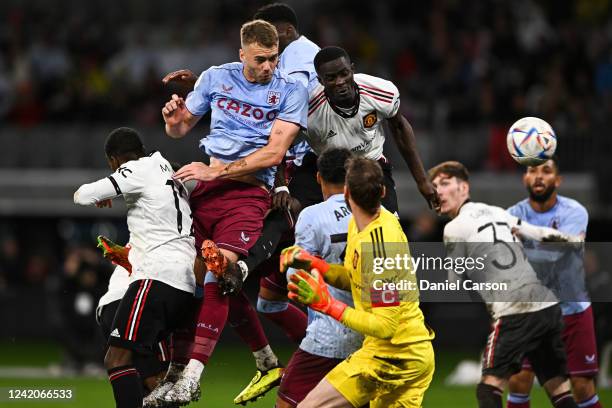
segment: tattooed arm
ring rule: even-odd
[[[281,163],[287,150],[291,145],[297,134],[300,128],[299,125],[278,119],[276,119],[272,127],[271,133],[267,145],[249,155],[239,160],[220,166],[208,166],[202,163],[194,162],[183,167],[173,176],[184,181],[195,179],[197,180],[208,181],[220,178],[234,178],[251,174],[264,169],[275,166]]]

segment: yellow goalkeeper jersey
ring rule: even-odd
[[[366,335],[362,348],[370,350],[378,357],[396,359],[414,357],[409,345],[423,341],[431,341],[434,337],[433,331],[426,326],[423,315],[419,307],[417,281],[413,271],[407,239],[396,216],[381,207],[380,216],[369,224],[364,230],[358,231],[354,218],[350,219],[344,268],[348,271],[355,308],[348,308],[341,319],[343,323]]]

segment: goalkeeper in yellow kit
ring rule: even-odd
[[[292,276],[288,286],[290,298],[305,304],[317,311],[328,314],[348,327],[365,335],[363,346],[328,373],[298,406],[323,408],[340,407],[360,407],[370,402],[370,407],[421,407],[423,396],[431,381],[434,370],[434,355],[431,341],[435,335],[425,324],[418,302],[418,291],[415,284],[412,290],[396,291],[382,283],[405,281],[417,282],[410,265],[392,262],[397,258],[410,257],[407,240],[396,217],[379,205],[385,192],[382,170],[376,161],[357,157],[348,163],[345,190],[346,201],[354,214],[349,224],[347,247],[344,265],[331,265],[296,246],[285,249],[281,256],[281,271],[291,267],[302,270]],[[352,292],[355,308],[350,307],[330,296],[327,289],[327,284]],[[392,259],[386,265],[381,259]]]

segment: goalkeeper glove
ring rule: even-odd
[[[124,247],[115,243],[108,238],[101,235],[97,237],[97,247],[102,249],[104,258],[110,260],[113,264],[118,265],[126,269],[131,275],[132,267],[128,259],[128,256],[130,249],[129,245]]]
[[[347,305],[331,296],[321,274],[317,269],[313,269],[310,274],[303,270],[300,270],[291,276],[287,287],[289,291],[288,296],[291,300],[297,301],[306,305],[314,310],[328,315],[336,320],[341,321],[343,315]]]
[[[321,274],[325,274],[328,271],[330,266],[327,262],[320,258],[312,255],[302,248],[298,246],[292,246],[282,250],[280,257],[280,269],[283,274],[290,267],[297,269],[301,269],[306,271],[310,271],[316,268]]]

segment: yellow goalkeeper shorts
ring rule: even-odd
[[[430,341],[422,341],[408,346],[412,356],[407,359],[393,359],[377,357],[374,351],[362,348],[354,353],[328,373],[325,378],[338,391],[355,407],[360,407],[370,402],[370,407],[375,408],[407,407],[414,408],[421,407],[424,394],[428,388],[433,376],[435,363],[433,348]]]

